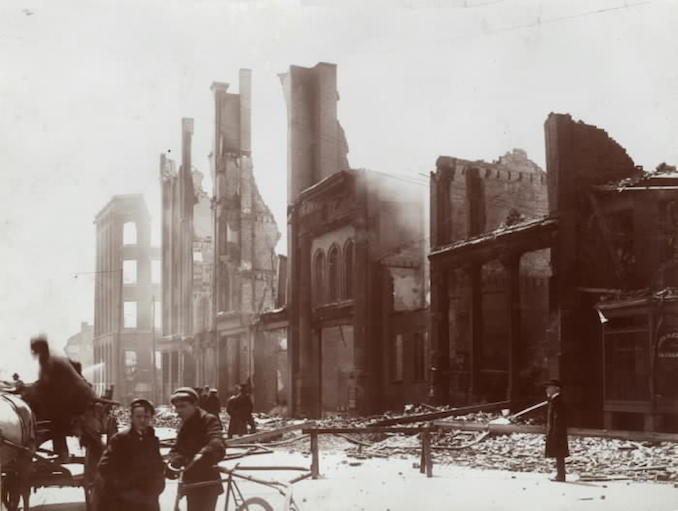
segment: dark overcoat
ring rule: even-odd
[[[206,400],[203,408],[209,413],[218,417],[221,410],[221,403],[219,397],[211,393]]]
[[[569,452],[567,434],[567,414],[565,404],[561,395],[558,394],[548,400],[547,419],[545,456],[551,458],[563,458],[569,456]]]
[[[52,355],[42,361],[38,379],[34,384],[25,385],[20,394],[29,404],[39,420],[51,420],[53,432],[61,434],[69,434],[69,425],[74,418],[83,414],[94,401],[96,397],[95,392],[86,380],[78,373],[69,359]]]
[[[164,476],[165,467],[159,449],[159,441],[151,427],[142,436],[135,430],[127,429],[113,435],[98,464],[99,474],[102,480],[101,492],[97,501],[98,509],[102,511],[159,511],[158,497],[165,487]]]
[[[253,409],[253,405],[249,396],[245,394],[239,394],[228,399],[227,406],[227,412],[229,416],[228,436],[239,435],[247,435],[247,425],[254,427],[254,419],[252,415]]]
[[[220,473],[213,467],[225,456],[225,451],[221,426],[218,418],[198,407],[195,413],[182,424],[178,432],[175,444],[170,451],[169,458],[170,464],[176,467],[188,467],[198,453],[202,455],[200,461],[194,464],[184,472],[183,482],[190,483],[220,480]],[[217,491],[223,493],[222,484],[215,484],[215,486],[190,490],[186,493]]]

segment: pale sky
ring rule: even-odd
[[[190,0],[32,1],[4,0],[0,6],[0,264],[0,378],[17,369],[27,380],[35,376],[35,365],[28,355],[28,338],[45,331],[55,347],[61,347],[84,321],[93,321],[93,275],[73,276],[76,272],[94,272],[95,248],[94,216],[113,194],[144,193],[156,223],[159,213],[158,155],[167,149],[179,158],[181,117],[195,118],[194,164],[208,175],[213,123],[212,81],[226,81],[236,92],[239,67],[253,70],[253,158],[258,184],[284,235],[286,196],[286,112],[278,76],[292,64],[310,66],[321,60],[338,64],[339,116],[347,135],[351,166],[414,176],[423,182],[440,154],[490,160],[517,146],[525,149],[533,160],[544,166],[543,122],[550,111],[561,112],[608,130],[637,163],[651,169],[663,161],[678,163],[678,84],[677,49],[678,6],[675,1],[574,0],[552,1],[441,0],[361,1]],[[286,252],[284,237],[277,250]]]

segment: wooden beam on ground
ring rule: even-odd
[[[415,434],[425,432],[431,432],[437,429],[435,426],[427,427],[376,427],[368,426],[366,427],[348,427],[326,428],[321,428],[307,427],[302,429],[302,433],[314,435],[321,434],[365,434],[384,433],[407,434]]]
[[[678,434],[661,433],[653,432],[576,428],[568,428],[568,436],[592,437],[636,441],[674,442],[678,443]],[[545,426],[534,425],[492,424],[473,423],[458,421],[448,421],[440,420],[434,422],[434,426],[444,430],[477,431],[485,431],[491,434],[505,434],[520,433],[545,434]]]
[[[502,401],[470,406],[455,408],[448,410],[401,416],[382,420],[371,423],[369,427],[376,426],[386,426],[429,421],[472,413],[495,410],[509,407],[510,401]]]
[[[289,425],[271,430],[262,431],[255,433],[225,440],[226,447],[239,445],[242,444],[256,443],[258,441],[262,441],[277,437],[288,432],[300,430],[314,423],[304,422],[302,423]]]

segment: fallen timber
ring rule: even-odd
[[[367,427],[327,427],[323,428],[315,427],[307,427],[302,429],[302,433],[310,435],[311,465],[310,471],[312,479],[318,479],[320,476],[320,462],[318,437],[322,434],[340,435],[349,434],[373,434],[377,433],[382,434],[420,434],[421,442],[421,451],[419,468],[421,473],[425,473],[429,478],[432,477],[433,463],[431,440],[431,434],[438,429],[430,426],[422,427],[397,427],[375,426],[369,426]]]
[[[243,444],[251,444],[279,437],[286,433],[301,430],[310,426],[314,423],[304,422],[297,424],[293,424],[281,427],[275,429],[262,431],[251,434],[225,440],[226,447],[235,446]]]
[[[420,422],[424,422],[472,413],[493,411],[510,407],[510,401],[497,402],[454,408],[447,410],[405,415],[376,421],[370,424],[370,426],[387,426]]]
[[[481,432],[488,432],[492,435],[502,435],[516,433],[541,434],[545,434],[545,426],[541,425],[492,424],[487,424],[445,420],[433,421],[434,426],[444,430],[474,431]],[[633,441],[668,442],[678,442],[678,434],[636,431],[595,429],[581,428],[568,428],[568,435],[572,436],[591,437],[626,440]]]

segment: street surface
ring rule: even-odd
[[[343,453],[321,451],[320,468],[323,478],[319,480],[304,480],[294,485],[295,498],[302,510],[345,511],[373,510],[388,511],[439,509],[456,509],[466,511],[541,511],[545,509],[552,511],[603,510],[616,511],[678,511],[678,489],[671,484],[637,483],[621,481],[598,483],[580,482],[556,483],[549,481],[547,474],[482,470],[438,464],[434,465],[434,477],[428,479],[412,465],[418,462],[417,456],[360,460],[348,457]],[[69,488],[49,488],[32,495],[32,509],[42,511],[85,511],[81,490]],[[269,454],[252,456],[238,460],[243,466],[299,465],[310,466],[310,456],[285,450]],[[264,497],[275,505],[282,501],[273,490],[250,483],[239,483],[245,497],[256,496]],[[176,482],[168,481],[166,489],[161,498],[161,510],[172,511],[176,490]],[[295,476],[293,472],[247,472],[263,479],[288,480]],[[230,462],[224,466],[232,467],[234,463]],[[223,509],[222,496],[219,509]]]

